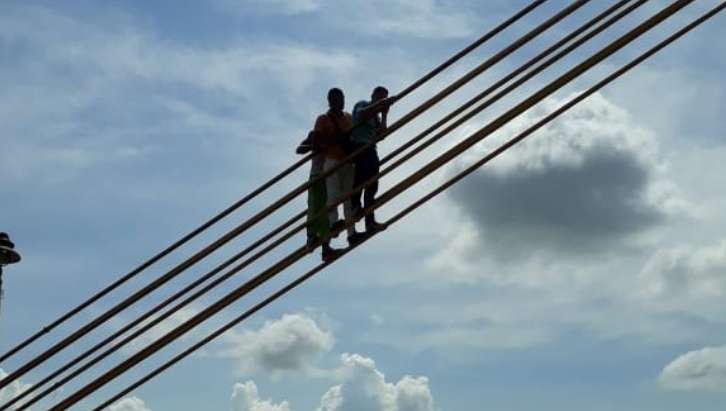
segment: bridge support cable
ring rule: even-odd
[[[471,147],[478,142],[564,86],[597,64],[616,52],[692,2],[694,0],[679,0],[668,6],[660,12],[552,82],[477,132],[386,192],[367,212],[381,206]],[[287,256],[271,267],[231,292],[184,323],[169,332],[140,351],[69,396],[51,409],[55,410],[66,409],[164,347],[202,322],[208,319],[281,271],[293,264],[308,252],[302,247]]]
[[[120,329],[32,386],[14,399],[0,407],[0,411],[7,409],[53,379],[125,333],[217,274],[258,246],[272,238],[307,214],[303,211],[277,228],[253,245],[195,281]],[[157,325],[193,301],[229,279],[238,271],[261,257],[306,227],[307,224],[302,224],[267,248],[239,265],[238,270],[224,274],[213,282],[134,332],[112,347],[60,380],[28,402],[25,405],[31,405],[62,386],[148,330]],[[581,26],[498,82],[485,93],[481,93],[477,98],[481,99],[525,70],[546,57],[602,20],[627,4],[633,2],[631,6],[599,26],[555,59],[550,60],[547,66],[553,63],[643,4],[649,0],[621,0]],[[344,195],[342,199],[328,207],[323,213],[343,202],[359,189],[367,187],[379,178],[391,171],[432,143],[425,145],[363,184]],[[437,139],[442,137],[473,116],[473,113],[438,135]],[[531,78],[546,67],[540,67],[538,71],[526,78]],[[470,107],[477,100],[471,100],[464,108]],[[517,86],[508,88],[510,92]],[[447,120],[443,120],[438,123],[443,124]],[[459,108],[457,114],[464,110]],[[454,116],[447,116],[448,120]]]
[[[0,356],[0,362],[7,360],[46,334],[50,332],[83,310],[133,278],[148,268],[226,217],[298,169],[310,160],[313,155],[308,155],[293,164],[218,214],[131,271],[96,293],[82,303],[65,313]],[[403,98],[500,33],[527,15],[546,2],[548,0],[536,0],[531,2],[512,16],[497,26],[416,81],[398,94],[399,98]]]
[[[474,97],[408,141],[398,147],[381,159],[381,164],[385,164],[402,152],[409,148],[482,100],[510,81],[526,71],[531,70],[522,78],[518,79],[516,83],[508,87],[487,103],[475,109],[476,113],[480,112],[561,59],[577,48],[608,28],[613,24],[650,0],[637,0],[627,8],[594,29],[543,64],[534,69],[532,67],[586,31],[605,18],[632,1],[633,0],[620,0],[554,44],[524,63],[504,77],[491,85]],[[472,114],[467,114],[471,119]]]
[[[697,19],[606,78],[596,85],[561,107],[490,154],[464,170],[387,221],[387,225],[394,224],[428,201],[435,197],[524,139],[542,127],[547,124],[644,61],[726,8],[726,1],[722,3],[704,15]],[[189,348],[177,355],[121,391],[105,402],[93,409],[93,411],[100,411],[111,405],[204,346],[279,298],[291,291],[334,262],[322,263],[271,295],[267,298]],[[353,246],[343,253],[347,254],[374,236],[367,238],[362,242]]]
[[[88,333],[110,318],[136,302],[189,268],[281,207],[306,190],[317,181],[324,178],[333,173],[337,169],[333,168],[317,178],[303,184],[223,236],[174,268],[110,309],[75,332],[54,345],[0,381],[0,389],[15,380]],[[590,1],[591,0],[577,0],[537,27],[516,41],[509,47],[496,55],[497,59],[490,59],[466,75],[466,81],[459,80],[414,110],[415,113],[406,115],[406,119],[395,122],[399,128],[419,115],[449,95],[495,63],[513,52]],[[345,162],[351,161],[355,156],[365,151],[364,147],[346,158]],[[540,3],[535,2],[529,6]]]

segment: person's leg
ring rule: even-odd
[[[379,160],[376,150],[371,150],[366,157],[366,168],[367,180],[374,177],[379,171]],[[367,208],[373,205],[378,189],[378,181],[377,179],[367,187],[364,193],[364,208]],[[372,210],[365,218],[366,226],[367,228],[375,224],[375,214]]]
[[[363,181],[368,181],[373,178],[378,174],[380,167],[380,163],[376,149],[371,149],[365,153],[365,160],[361,174],[366,179]],[[369,184],[363,192],[364,203],[363,204],[364,209],[367,209],[374,204],[376,195],[378,190],[378,180],[376,179]],[[371,211],[365,217],[366,231],[371,232],[382,230],[384,227],[375,221],[375,212]]]
[[[358,187],[365,182],[365,163],[364,165],[365,157],[365,153],[362,153],[354,159],[355,166],[354,169],[354,174],[353,187]],[[361,198],[363,190],[359,189],[351,196],[351,205],[355,216],[362,210]]]
[[[355,173],[354,168],[352,164],[345,164],[340,170],[340,175],[341,189],[340,194],[341,196],[351,192],[354,183]],[[347,229],[347,233],[349,237],[356,234],[355,227],[355,221],[353,211],[353,202],[350,197],[343,202],[344,218],[345,216],[346,225],[350,225]]]
[[[308,211],[307,215],[308,225],[308,241],[314,241],[319,238],[324,238],[330,233],[330,223],[328,219],[328,215],[325,211],[327,204],[326,184],[324,180],[320,180],[313,183],[308,190]],[[311,175],[311,180],[318,176]]]
[[[327,199],[326,206],[332,205],[339,194],[339,189],[340,185],[339,180],[339,172],[334,172],[326,178]],[[334,207],[329,211],[328,218],[331,225],[338,221],[338,207]],[[338,163],[338,161],[333,159],[326,159],[324,168],[326,172],[335,167]]]

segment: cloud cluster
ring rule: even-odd
[[[680,356],[674,360],[663,369],[659,377],[659,381],[663,387],[676,390],[699,391],[726,392],[726,346],[719,347],[708,347],[696,351],[692,351]]]
[[[629,241],[664,221],[667,216],[676,210],[679,202],[672,185],[663,175],[663,166],[657,155],[657,147],[653,134],[639,126],[626,112],[599,95],[595,95],[569,113],[482,168],[453,189],[450,198],[475,225],[476,235],[481,242],[471,248],[485,248],[500,258],[509,259],[544,252],[569,256],[602,251]],[[536,110],[508,126],[498,135],[510,137],[563,103],[558,99],[551,99]],[[449,170],[454,173],[490,151],[494,147],[484,141]]]
[[[405,376],[395,384],[386,381],[384,374],[376,368],[375,362],[371,359],[355,354],[345,354],[341,356],[342,366],[341,370],[346,379],[342,384],[332,387],[323,395],[318,411],[434,411],[434,402],[429,386],[428,378]]]
[[[395,383],[387,382],[383,373],[377,368],[375,363],[372,359],[356,354],[342,354],[341,359],[341,366],[335,373],[342,382],[330,388],[322,395],[317,411],[431,411],[435,409],[428,378],[420,377],[405,376]],[[262,400],[259,395],[257,386],[252,380],[243,384],[239,383],[234,385],[232,399],[234,411],[290,411],[291,407],[286,400],[276,404],[271,400]]]
[[[235,384],[233,388],[232,401],[232,411],[291,411],[287,401],[284,401],[278,404],[274,404],[271,400],[264,400],[260,399],[257,386],[253,381],[248,381],[243,384],[239,383]]]
[[[274,321],[268,321],[258,330],[250,330],[226,336],[226,347],[217,354],[222,357],[238,359],[242,370],[247,371],[261,370],[270,373],[294,371],[308,371],[312,369],[313,362],[319,355],[331,350],[335,340],[331,332],[322,329],[313,319],[301,314],[285,314],[281,319]]]

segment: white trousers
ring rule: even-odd
[[[327,203],[328,207],[337,201],[345,194],[349,193],[353,189],[354,179],[354,168],[352,164],[346,164],[330,175],[326,179]],[[350,197],[342,203],[346,224],[352,223],[354,218]],[[324,168],[326,172],[340,163],[340,160],[326,158]],[[338,206],[329,211],[329,219],[331,224],[339,220]],[[356,231],[353,224],[347,230],[348,235],[351,235]]]

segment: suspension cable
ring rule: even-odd
[[[51,374],[40,381],[9,402],[0,407],[0,411],[7,409],[12,405],[95,352],[132,328],[141,323],[168,305],[207,280],[225,269],[233,262],[250,252],[252,248],[257,247],[290,226],[305,215],[303,211],[254,244],[213,270],[196,280],[186,287],[114,333],[79,356],[70,361]],[[54,384],[25,404],[23,409],[33,404],[87,370],[140,335],[157,325],[193,301],[233,276],[236,272],[229,272],[145,325],[81,367]],[[634,0],[621,0],[583,25],[534,58],[525,63],[516,71],[497,84],[502,85],[526,68],[542,59],[621,7]],[[238,266],[240,270],[258,259],[306,227],[307,224],[302,224],[267,248]],[[595,35],[649,0],[640,0],[596,29]],[[335,207],[359,189],[367,187],[381,175],[373,178],[346,194],[339,200],[320,213],[324,213]],[[402,161],[385,170],[382,175],[399,166]],[[590,37],[595,36],[592,32]],[[480,94],[479,98],[485,97]]]
[[[417,208],[438,195],[499,155],[587,98],[655,54],[716,14],[726,8],[726,2],[722,2],[720,5],[688,25],[609,76],[593,87],[562,106],[558,109],[481,160],[472,165],[387,221],[387,224],[393,224],[409,214]],[[149,381],[249,317],[303,283],[333,262],[321,264],[279,290],[238,317],[152,371],[94,409],[94,411],[99,411],[112,404],[142,385]],[[379,233],[372,236],[344,251],[345,255]]]
[[[487,125],[476,133],[454,147],[388,191],[372,206],[368,208],[368,212],[379,207],[451,160],[485,137],[564,86],[577,77],[639,37],[692,2],[694,0],[678,0],[586,60]],[[124,372],[155,353],[197,325],[206,320],[301,258],[306,252],[305,247],[301,247],[262,273],[247,282],[137,353],[83,387],[51,409],[60,410],[71,406]]]
[[[67,312],[34,334],[24,340],[0,356],[0,362],[7,360],[23,349],[88,307],[133,278],[154,264],[232,213],[295,171],[311,159],[313,155],[307,155],[290,166],[218,214],[183,237],[95,294],[82,303]],[[548,0],[535,0],[468,46],[407,87],[404,91],[398,94],[399,98],[403,98],[430,80],[510,26],[521,19],[546,2]]]
[[[127,308],[195,264],[275,211],[304,191],[317,181],[328,176],[337,169],[333,168],[315,179],[311,179],[224,235],[220,238],[160,277],[150,283],[87,324],[69,336],[65,338],[0,381],[0,389],[39,365],[83,336],[99,326],[113,316]],[[591,0],[577,0],[540,25],[516,41],[496,56],[500,60],[575,11]],[[410,121],[466,83],[460,80],[417,108],[414,115],[407,115],[405,120],[400,120],[396,123],[399,128],[404,124]],[[490,59],[465,76],[469,82],[474,76],[494,64],[494,60]],[[345,163],[364,151],[365,146],[346,158]],[[389,134],[393,132],[389,128]]]

